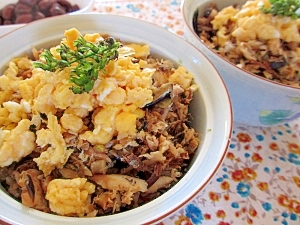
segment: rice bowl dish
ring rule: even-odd
[[[65,31],[65,37],[58,46],[38,51],[34,49],[35,61],[25,56],[13,59],[0,79],[1,86],[0,135],[0,175],[2,185],[10,195],[27,206],[41,211],[66,216],[89,217],[114,214],[140,206],[158,197],[176,183],[185,174],[190,161],[200,142],[199,135],[189,124],[192,120],[188,112],[189,105],[193,98],[193,93],[199,88],[193,82],[193,75],[182,66],[176,68],[171,61],[153,58],[150,54],[150,46],[118,42],[111,37],[104,37],[97,33],[81,35],[77,29],[73,28]],[[66,66],[60,67],[67,60],[71,61]],[[52,67],[57,62],[57,67]]]
[[[225,154],[230,138],[232,126],[232,118],[229,98],[222,80],[205,57],[198,51],[178,37],[170,34],[163,29],[138,20],[116,16],[93,14],[71,15],[44,20],[43,24],[51,28],[44,33],[34,34],[34,30],[39,26],[39,21],[31,23],[2,38],[2,40],[19,37],[23,31],[26,35],[26,41],[13,49],[14,54],[5,54],[2,59],[1,72],[7,74],[0,78],[5,80],[17,70],[21,71],[23,89],[13,95],[15,99],[8,99],[3,102],[5,110],[14,118],[7,108],[14,107],[36,111],[37,124],[32,124],[32,117],[26,117],[21,113],[14,114],[19,122],[7,123],[6,128],[2,127],[3,135],[7,135],[8,131],[15,134],[24,133],[18,137],[24,145],[25,135],[31,144],[23,146],[40,151],[16,157],[22,158],[18,164],[23,167],[12,171],[15,175],[34,164],[34,168],[30,168],[19,181],[25,192],[15,192],[32,204],[32,196],[40,194],[35,190],[43,191],[43,187],[35,189],[38,179],[48,174],[56,174],[55,169],[62,170],[58,173],[65,178],[59,181],[54,177],[45,182],[49,189],[41,205],[46,210],[42,212],[28,205],[24,206],[8,195],[7,186],[8,176],[0,191],[1,219],[13,223],[29,224],[44,221],[48,224],[67,223],[80,224],[85,223],[96,224],[100,223],[113,224],[117,221],[121,221],[125,224],[134,223],[143,224],[157,222],[184,204],[203,188],[219,166]],[[62,39],[62,32],[66,31],[62,53],[67,53],[65,47],[73,48],[72,44],[79,34],[76,30],[90,43],[106,40],[106,44],[115,46],[120,41],[122,46],[118,52],[118,60],[114,50],[104,70],[100,69],[98,74],[109,79],[94,80],[93,85],[83,79],[68,81],[72,73],[82,61],[76,63],[70,68],[48,71],[41,67],[32,69],[32,63],[39,62],[47,66],[47,56],[42,54],[46,48],[52,55],[48,61],[60,59],[56,55],[56,47]],[[71,193],[76,189],[83,201],[78,202],[79,209],[65,210],[60,202],[69,203],[73,200],[57,199],[58,189],[62,193]],[[171,155],[181,157],[169,164],[175,167],[163,171],[164,166],[156,166],[154,172],[142,174],[147,168],[170,159]],[[91,205],[97,201],[90,201],[97,189],[101,209],[96,213]],[[167,117],[175,124],[168,127],[173,135],[178,128],[179,133],[169,140],[169,135],[165,132]],[[29,95],[21,95],[24,100],[20,100],[20,93],[45,93],[37,100],[30,102]],[[19,160],[10,156],[1,163],[1,168],[7,168]],[[145,26],[150,26],[151,34],[131,33],[133,24],[136,31]],[[108,106],[110,110],[96,110],[92,113],[88,113],[94,101],[101,108]],[[139,205],[141,194],[148,191],[147,203]],[[185,140],[186,147],[180,149],[175,140]],[[120,88],[116,83],[127,83],[126,78],[130,80],[127,88]],[[161,186],[168,187],[160,197],[156,196]],[[127,77],[122,76],[122,65],[133,73],[126,72]],[[76,20],[76,29],[70,29],[69,23]],[[188,49],[190,54],[177,57],[178,51],[184,53]],[[163,89],[153,87],[153,80],[159,86],[166,84]],[[189,112],[182,103],[191,102]],[[147,141],[150,145],[141,148],[142,140]],[[139,140],[135,138],[140,130],[143,138]],[[85,141],[75,142],[77,134]],[[133,149],[138,146],[137,155],[131,154]],[[88,63],[101,62],[96,57]],[[144,130],[147,126],[152,127],[149,134]],[[40,85],[35,85],[34,79],[40,80]],[[155,73],[161,74],[156,79],[152,79]],[[80,162],[86,161],[92,163],[87,166]],[[47,99],[55,91],[58,95]],[[152,53],[150,58],[146,57],[150,49]],[[31,162],[24,163],[30,155]],[[79,118],[83,115],[88,116],[85,120]],[[146,180],[151,181],[152,191]],[[2,144],[8,145],[8,137]],[[40,91],[27,92],[33,88]],[[44,213],[50,208],[53,213]],[[11,61],[8,68],[4,64]],[[177,110],[169,105],[177,105]],[[163,131],[163,136],[155,133]],[[112,190],[109,194],[103,189]],[[58,149],[59,157],[54,155]],[[123,206],[133,204],[127,209]],[[200,67],[207,72],[201,73]],[[144,169],[133,172],[139,167]],[[116,37],[115,41],[107,37]],[[215,83],[210,83],[213,76]],[[188,122],[185,126],[181,121]],[[50,24],[60,24],[55,27]],[[140,159],[146,159],[142,164]],[[185,175],[178,179],[181,173]],[[58,103],[61,107],[53,106]],[[175,50],[173,43],[177,43]],[[114,150],[107,150],[113,146]],[[167,146],[176,145],[176,148]],[[116,176],[117,170],[121,173]],[[209,79],[205,74],[210,74]],[[99,95],[94,91],[99,90]],[[54,87],[54,83],[60,84]],[[116,75],[111,77],[107,74]],[[179,102],[173,101],[177,98]]]

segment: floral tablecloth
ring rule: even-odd
[[[272,224],[295,225],[300,225],[300,119],[288,124],[267,128],[262,128],[246,126],[235,123],[233,131],[231,143],[229,147],[227,156],[222,165],[210,182],[195,198],[168,218],[163,220],[160,225],[174,224],[175,225],[202,224],[227,225],[232,224],[237,225],[248,224],[267,225]],[[96,0],[94,10],[98,12],[123,15],[141,19],[154,23],[184,38],[184,29],[183,20],[180,11],[181,0]]]

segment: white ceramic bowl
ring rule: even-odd
[[[297,88],[281,84],[263,78],[239,68],[235,65],[226,60],[213,51],[201,41],[199,37],[195,32],[193,26],[193,18],[194,14],[198,8],[200,9],[199,13],[204,13],[211,3],[215,3],[220,10],[225,7],[235,4],[243,5],[247,0],[182,0],[181,9],[185,24],[185,38],[203,52],[213,63],[219,71],[224,80],[229,92],[232,103],[234,115],[234,121],[243,124],[255,126],[272,126],[288,122],[300,116],[300,88]]]
[[[79,6],[80,10],[74,12],[71,14],[84,13],[92,12],[94,4],[94,0],[68,0],[72,5],[76,4]],[[15,24],[13,25],[6,25],[0,26],[0,37],[7,33],[16,29],[22,26],[24,26],[24,24]],[[0,1],[0,9],[4,8],[6,5],[10,4],[14,4],[18,2],[18,0],[6,0],[4,1]]]
[[[232,130],[232,115],[230,99],[223,81],[217,71],[205,56],[196,48],[181,38],[156,25],[132,18],[113,15],[95,14],[68,15],[49,18],[42,21],[35,21],[0,38],[0,73],[3,73],[5,65],[10,59],[25,53],[30,54],[31,47],[49,47],[58,44],[62,37],[65,30],[75,27],[82,33],[103,33],[122,40],[137,43],[146,43],[150,45],[152,53],[182,65],[195,75],[195,81],[201,89],[194,93],[194,99],[191,108],[191,112],[194,119],[193,126],[200,134],[201,142],[192,161],[191,167],[187,173],[179,182],[163,195],[149,203],[131,210],[114,215],[95,218],[72,218],[47,214],[27,207],[12,199],[1,187],[0,194],[0,218],[13,224],[45,224],[49,225],[60,224],[103,224],[107,225],[124,224],[152,224],[161,220],[177,210],[190,200],[207,184],[221,164],[229,144]],[[12,40],[14,40],[14,45],[8,45]]]

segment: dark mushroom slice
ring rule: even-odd
[[[49,212],[50,210],[48,206],[47,202],[45,198],[45,194],[42,187],[42,182],[43,176],[41,172],[35,169],[28,169],[30,170],[22,171],[22,172],[18,181],[18,183],[21,187],[22,191],[21,195],[22,203],[27,206],[31,208],[34,208],[45,212]]]
[[[148,108],[153,106],[160,102],[166,98],[170,97],[171,93],[173,89],[173,84],[171,83],[168,83],[164,84],[160,87],[154,91],[153,101],[145,105],[144,108]]]
[[[279,69],[287,65],[287,63],[285,59],[283,59],[283,60],[271,62],[270,63],[271,68],[275,70]]]

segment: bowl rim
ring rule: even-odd
[[[95,0],[89,0],[88,4],[85,5],[85,7],[79,9],[79,10],[69,13],[66,14],[75,14],[86,13],[90,11],[93,11],[93,6],[95,2]]]
[[[300,86],[298,87],[293,86],[273,81],[250,72],[244,69],[239,67],[225,58],[224,58],[210,48],[205,44],[203,42],[200,38],[196,33],[193,27],[190,26],[190,20],[189,22],[186,14],[185,11],[190,10],[187,7],[186,2],[192,2],[195,0],[182,0],[180,6],[181,10],[180,10],[183,17],[184,23],[188,30],[199,43],[199,44],[203,46],[212,53],[220,59],[223,60],[232,66],[236,69],[242,71],[244,76],[245,75],[255,79],[259,79],[261,81],[266,82],[270,84],[284,88],[292,89],[296,90],[300,90]],[[197,0],[198,5],[198,9],[200,4],[202,4],[202,0],[198,1]],[[204,2],[211,2],[214,0],[207,0]],[[195,12],[197,8],[193,10],[195,14]]]
[[[119,18],[120,20],[124,20],[134,22],[138,22],[145,25],[149,26],[166,34],[166,32],[174,38],[181,42],[184,41],[189,48],[194,49],[197,53],[202,55],[205,60],[209,63],[216,73],[220,80],[220,84],[224,87],[224,89],[226,96],[222,97],[228,101],[228,113],[226,113],[226,120],[222,128],[224,129],[224,133],[226,137],[222,137],[222,144],[221,153],[218,157],[218,163],[214,167],[214,169],[210,171],[209,176],[206,176],[206,181],[194,188],[194,192],[186,197],[178,204],[174,207],[171,207],[171,210],[166,211],[162,214],[155,218],[151,218],[140,224],[152,224],[160,221],[165,218],[169,216],[187,203],[193,198],[210,182],[212,178],[220,167],[227,153],[230,144],[233,128],[233,113],[232,104],[230,100],[229,93],[227,89],[224,81],[219,72],[210,60],[198,49],[195,46],[181,38],[177,35],[173,33],[168,31],[162,27],[158,25],[145,21],[134,18],[121,15],[104,14],[94,13],[82,13],[80,14],[73,14],[63,15],[59,17],[51,17],[40,20],[34,21],[19,28],[16,30],[22,30],[29,26],[35,26],[41,24],[44,20],[53,21],[62,19],[61,17],[75,18],[76,17],[85,17],[92,18],[93,16],[113,18]],[[0,218],[5,219],[0,212]]]

